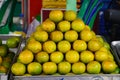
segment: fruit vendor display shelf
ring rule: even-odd
[[[120,80],[120,75],[118,74],[86,74],[78,75],[74,75],[70,74],[72,75],[68,74],[70,75],[52,75],[48,76],[50,75],[45,75],[31,76],[13,76],[13,78],[9,80]]]

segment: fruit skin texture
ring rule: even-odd
[[[77,40],[73,42],[73,49],[79,52],[83,51],[87,49],[87,45],[85,41],[81,40]]]
[[[44,42],[48,40],[48,33],[46,31],[40,30],[42,31],[35,31],[33,34],[34,37],[37,41]]]
[[[65,40],[70,41],[68,42],[73,42],[78,39],[78,33],[77,32],[73,30],[70,30],[64,33],[66,34],[63,36],[65,36]]]
[[[71,25],[73,30],[77,31],[78,32],[82,31],[85,27],[85,25],[83,21],[79,19],[75,19],[77,20],[72,21]]]
[[[37,75],[41,73],[42,71],[42,65],[40,63],[36,62],[31,62],[31,63],[27,65],[27,70],[29,74],[33,75]]]
[[[60,31],[54,31],[50,33],[50,39],[55,42],[59,42],[59,41],[63,40],[63,33]]]
[[[27,50],[28,49],[34,53],[35,54],[41,51],[42,50],[42,46],[40,42],[35,40],[32,40],[34,41],[30,41],[26,46],[27,46]]]
[[[101,62],[108,59],[108,53],[104,51],[96,51],[95,54],[95,60]]]
[[[76,74],[81,74],[85,72],[86,68],[85,64],[81,62],[76,62],[78,63],[73,63],[72,68],[72,72]]]
[[[47,53],[51,53],[55,51],[56,51],[56,46],[55,42],[51,41],[47,41],[43,43],[43,50],[47,52]]]
[[[70,42],[66,41],[67,40],[63,40],[59,42],[58,41],[57,47],[60,52],[65,53],[71,49],[71,45]]]
[[[18,59],[21,63],[26,64],[28,64],[32,62],[34,58],[34,56],[32,52],[26,49],[27,50],[23,50],[22,53],[21,51],[18,57]]]
[[[86,42],[90,41],[93,37],[93,35],[91,31],[89,30],[82,30],[80,33],[80,39],[86,41]]]
[[[86,63],[88,63],[94,60],[94,54],[90,51],[86,50],[88,51],[84,51],[80,53],[80,58],[81,62]]]
[[[97,40],[90,40],[88,43],[88,48],[89,50],[94,52],[100,49],[102,46],[101,42]]]
[[[75,11],[69,10],[65,12],[64,15],[64,19],[68,21],[72,21],[76,19],[77,15]]]
[[[40,52],[35,55],[35,59],[40,63],[43,63],[49,61],[49,56],[47,52],[42,51]]]
[[[106,73],[110,73],[114,72],[117,67],[116,63],[114,61],[108,60],[104,60],[102,63],[102,68],[105,74]]]
[[[60,10],[52,10],[49,14],[49,19],[55,22],[59,22],[59,21],[63,20],[63,12]]]
[[[64,20],[64,21],[59,22],[57,26],[58,30],[62,31],[60,32],[65,32],[69,30],[70,30],[71,26],[69,21]]]
[[[79,61],[79,53],[78,52],[74,50],[72,50],[68,51],[65,55],[66,62],[67,61],[70,63],[74,63]]]
[[[47,62],[43,64],[43,72],[46,74],[53,74],[57,72],[57,67],[56,63],[52,62]]]
[[[20,76],[25,74],[26,70],[26,68],[24,64],[17,62],[13,64],[11,68],[12,73],[17,76]]]
[[[62,52],[56,51],[50,54],[50,59],[52,62],[59,63],[63,60],[64,56]]]
[[[49,20],[45,21],[42,23],[42,29],[48,32],[51,32],[55,30],[55,23],[53,21]]]
[[[88,63],[87,66],[87,72],[91,74],[99,74],[101,70],[101,64],[99,62],[95,61],[92,61]]]
[[[70,72],[71,68],[71,64],[69,62],[65,61],[61,62],[58,64],[58,72],[61,74],[66,74]]]

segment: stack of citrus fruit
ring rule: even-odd
[[[17,60],[12,66],[11,70],[14,75],[31,75],[50,74],[52,75],[57,73],[60,74],[67,74],[71,73],[78,74],[88,73],[92,74],[107,73],[115,73],[116,70],[118,66],[117,65],[111,52],[110,51],[109,45],[106,46],[107,41],[106,43],[104,40],[101,36],[97,36],[94,32],[95,31],[90,30],[89,26],[85,25],[83,21],[82,20],[77,18],[77,15],[75,11],[69,10],[64,12],[60,10],[54,10],[49,13],[49,18],[44,21],[43,23],[38,26],[37,27],[35,32],[33,32],[27,41],[25,47],[20,53]]]
[[[12,62],[15,55],[15,51],[12,50],[15,50],[15,47],[17,52],[17,48],[20,41],[20,38],[18,37],[12,36],[14,37],[10,37],[4,40],[3,41],[1,37],[0,42],[0,73],[7,73],[10,68]]]

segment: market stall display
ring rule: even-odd
[[[67,79],[71,80],[75,79],[75,80],[79,79],[88,80],[98,79],[109,80],[113,80],[119,78],[118,76],[119,70],[118,64],[115,62],[114,57],[111,51],[110,47],[103,37],[96,35],[87,25],[86,26],[82,20],[77,18],[77,13],[71,10],[63,12],[64,11],[58,10],[52,10],[49,14],[49,18],[45,20],[42,24],[38,25],[36,29],[26,41],[20,49],[20,50],[11,68],[11,80],[16,80],[18,79],[23,80],[27,79],[32,80],[32,79],[37,80],[43,79],[45,80],[49,79],[50,80],[63,79]],[[114,75],[109,75],[109,74],[113,74]]]

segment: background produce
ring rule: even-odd
[[[106,41],[102,37],[95,34],[94,31],[90,30],[89,26],[85,25],[83,21],[82,20],[77,18],[77,13],[73,11],[69,10],[64,12],[60,10],[53,10],[52,12],[51,10],[49,17],[42,23],[38,26],[37,25],[36,31],[32,33],[30,37],[27,40],[25,47],[19,54],[17,60],[12,66],[11,70],[14,75],[20,75],[18,76],[25,75],[50,75],[54,75],[57,73],[63,75],[69,75],[69,73],[78,74],[82,74],[87,73],[91,74],[108,73],[119,73],[119,71],[118,66],[114,60],[114,58],[110,50],[110,47]]]
[[[6,39],[2,40],[4,39],[0,38],[0,73],[5,73],[5,74],[10,71],[11,64],[15,55],[15,52],[17,52],[18,45],[20,44],[20,37],[13,36],[11,37],[6,37]]]

